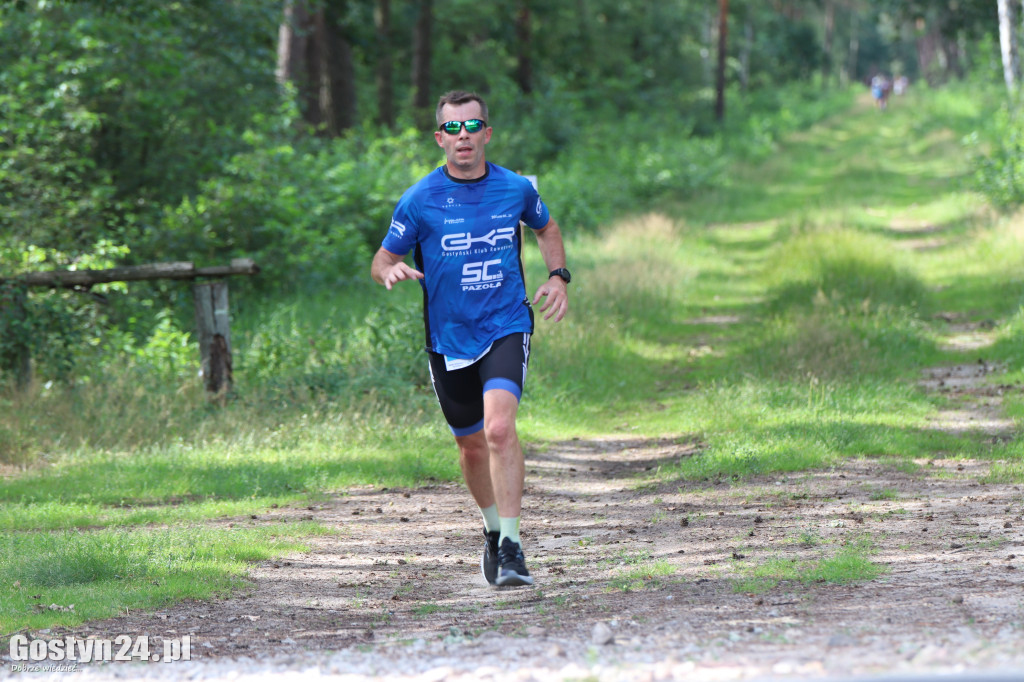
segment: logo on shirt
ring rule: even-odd
[[[444,224],[460,224],[465,222],[465,218],[444,218]]]
[[[406,226],[394,219],[392,219],[390,227],[396,231],[400,237],[404,235],[405,230],[406,232]]]
[[[471,249],[476,244],[484,244],[494,247],[503,242],[512,243],[516,232],[514,226],[497,229],[493,229],[486,234],[479,237],[473,237],[472,232],[446,234],[441,241],[443,250],[447,252],[454,251],[465,251]]]
[[[501,259],[487,260],[489,261],[467,263],[463,265],[461,285],[462,291],[475,291],[500,287],[503,279],[503,273],[500,269]]]
[[[491,220],[497,220],[511,218],[514,216],[511,214],[507,213],[505,214],[491,215]]]
[[[543,207],[542,201],[539,197],[536,204],[536,212],[538,216],[542,215]]]

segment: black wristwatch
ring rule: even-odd
[[[558,268],[549,272],[549,278],[556,276],[561,277],[565,282],[567,284],[571,282],[571,274],[569,270],[565,268]]]

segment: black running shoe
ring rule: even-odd
[[[481,570],[484,577],[490,585],[494,585],[498,574],[499,558],[499,552],[498,541],[501,534],[497,531],[493,531],[489,532],[484,529],[485,543],[485,547],[481,562]]]
[[[494,584],[500,586],[515,586],[532,585],[534,581],[525,566],[525,559],[520,544],[512,541],[506,537],[502,542],[498,551],[499,565],[498,575]]]

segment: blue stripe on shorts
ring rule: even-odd
[[[474,434],[482,430],[484,425],[484,420],[482,419],[472,426],[460,428],[456,428],[449,426],[454,436],[458,437],[461,436],[466,436]]]
[[[502,389],[514,394],[517,400],[521,400],[522,390],[516,382],[505,378],[497,377],[488,380],[483,387],[483,392],[485,393],[490,390],[497,389]]]

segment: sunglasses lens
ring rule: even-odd
[[[487,125],[485,121],[478,119],[472,119],[465,121],[450,121],[443,123],[440,127],[445,132],[450,135],[457,135],[463,126],[465,126],[466,131],[470,133],[476,133],[483,129]]]

